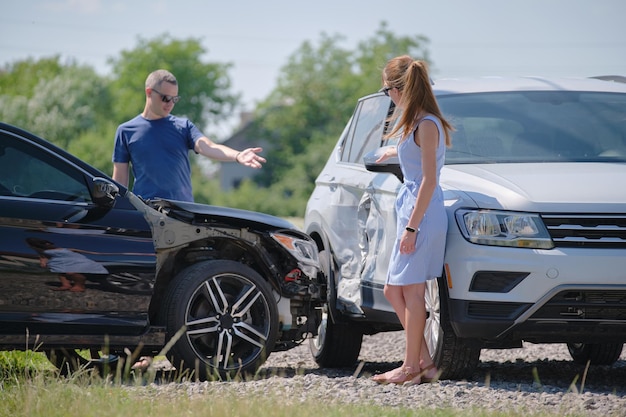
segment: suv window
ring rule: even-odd
[[[381,145],[382,135],[390,104],[390,99],[383,96],[376,96],[361,101],[355,113],[354,122],[354,127],[352,128],[342,156],[342,161],[359,164],[363,164],[363,156],[368,152],[377,148]]]
[[[91,201],[89,190],[80,172],[68,170],[67,163],[63,163],[38,147],[17,140],[9,135],[2,135],[0,141],[0,195],[20,197],[70,201]]]

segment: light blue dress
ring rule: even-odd
[[[90,259],[83,255],[66,248],[56,248],[43,251],[49,258],[47,266],[52,273],[76,273],[105,274],[109,273],[107,269],[99,263]]]
[[[397,237],[393,249],[388,270],[387,285],[405,285],[423,283],[427,280],[436,278],[442,274],[448,221],[444,205],[442,189],[439,185],[439,175],[445,159],[445,135],[443,127],[438,118],[432,115],[428,115],[420,121],[430,120],[436,123],[439,131],[439,141],[436,153],[437,183],[432,198],[419,227],[415,251],[410,254],[401,254],[399,250],[400,238],[405,229],[415,205],[420,184],[423,178],[421,148],[415,144],[413,133],[407,138],[398,144],[398,156],[404,177],[404,182],[398,193],[396,201],[397,227]]]

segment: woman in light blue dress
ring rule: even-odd
[[[392,253],[384,292],[399,318],[405,330],[405,356],[402,366],[373,378],[375,382],[396,384],[430,382],[436,380],[438,372],[428,351],[424,336],[426,314],[424,294],[426,281],[438,277],[442,272],[448,220],[444,207],[443,194],[439,184],[440,171],[444,163],[446,146],[450,146],[450,133],[454,128],[443,118],[433,92],[425,63],[405,55],[390,60],[383,71],[383,92],[390,96],[400,114],[398,122],[388,136],[400,134],[401,138],[396,148],[390,149],[378,161],[382,161],[391,156],[398,156],[405,180],[399,191],[396,202],[397,224],[397,239]]]

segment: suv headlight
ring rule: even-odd
[[[539,215],[532,213],[515,212],[488,210],[470,210],[465,209],[456,211],[456,218],[462,233],[466,239],[473,243],[484,245],[501,246],[540,249],[552,249],[554,245],[548,231]]]
[[[317,247],[312,241],[301,239],[291,235],[280,233],[271,233],[272,238],[278,242],[283,247],[298,261],[300,268],[308,277],[312,278],[317,275],[319,268],[319,260]]]

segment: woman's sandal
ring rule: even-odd
[[[419,384],[419,380],[416,382],[415,380],[420,378],[421,371],[413,371],[413,367],[401,367],[400,370],[400,376],[387,377],[387,373],[375,376],[371,379],[376,382],[380,384],[391,384],[402,385],[406,383]]]
[[[422,369],[422,370],[420,374],[421,379],[421,383],[433,383],[438,381],[439,380],[440,372],[437,370],[434,377],[428,378],[425,376],[428,371],[432,369],[436,369],[436,367],[434,363]]]
[[[381,374],[375,375],[372,378],[373,381],[378,383],[381,384],[385,384],[389,383],[390,378],[389,375],[392,375],[397,368],[392,370],[391,370]]]

